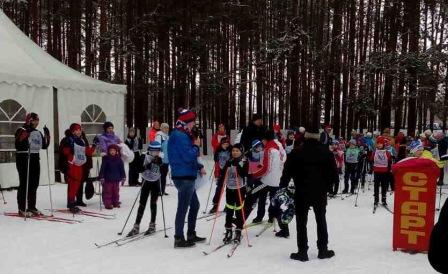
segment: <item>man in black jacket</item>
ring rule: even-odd
[[[287,162],[285,163],[284,176],[282,180],[288,181],[293,178],[295,186],[295,199],[297,230],[297,236],[298,252],[290,254],[291,259],[303,261],[308,261],[308,257],[307,253],[308,247],[307,229],[308,213],[310,207],[313,207],[317,225],[317,235],[318,237],[317,246],[319,250],[318,257],[320,259],[332,258],[335,254],[333,250],[328,250],[328,238],[326,216],[327,194],[330,190],[333,182],[338,179],[338,175],[335,161],[333,156],[329,150],[319,142],[319,135],[317,130],[305,133],[305,141],[302,147],[296,148],[289,154]]]
[[[243,129],[240,142],[243,146],[246,151],[250,149],[252,145],[252,141],[257,140],[255,139],[262,140],[265,135],[266,129],[267,128],[263,126],[263,122],[262,117],[260,114],[253,114],[252,118],[252,122],[247,127]]]
[[[434,227],[431,235],[428,254],[428,258],[430,263],[434,269],[441,273],[448,273],[448,262],[447,258],[448,250],[448,200],[446,200],[439,216],[438,222]]]

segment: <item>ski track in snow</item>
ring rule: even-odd
[[[410,254],[392,251],[392,226],[393,216],[382,207],[378,208],[376,214],[372,214],[373,202],[373,189],[364,193],[360,192],[357,209],[354,207],[355,195],[344,200],[338,198],[330,200],[327,209],[327,217],[329,236],[329,248],[335,250],[336,256],[329,260],[317,260],[316,229],[313,210],[309,212],[308,224],[309,252],[310,261],[305,263],[289,259],[290,252],[297,252],[296,240],[295,219],[290,225],[291,238],[287,239],[277,239],[271,231],[267,231],[257,239],[254,235],[259,231],[260,226],[249,228],[250,243],[254,246],[249,248],[245,238],[232,258],[228,259],[226,255],[231,246],[225,247],[207,256],[202,255],[202,251],[208,251],[221,243],[224,230],[224,218],[218,218],[211,245],[199,244],[194,248],[181,250],[173,248],[174,238],[174,228],[167,231],[169,238],[165,239],[162,231],[153,236],[119,247],[112,245],[98,249],[93,244],[106,242],[117,238],[139,189],[135,187],[122,187],[120,191],[122,205],[120,209],[107,210],[103,208],[102,212],[116,213],[117,219],[107,220],[85,216],[75,216],[84,222],[75,225],[32,220],[26,220],[0,215],[0,230],[2,237],[0,244],[0,273],[18,273],[22,274],[33,273],[59,274],[80,273],[110,274],[115,273],[197,273],[258,273],[348,273],[399,273],[414,274],[436,273],[429,265],[426,254]],[[164,201],[167,227],[173,226],[177,202],[177,191],[173,186],[167,186],[168,196],[164,196]],[[52,187],[55,208],[64,208],[66,201],[66,185],[57,184]],[[16,212],[16,191],[4,191],[7,205],[0,201],[0,212]],[[37,207],[42,210],[49,207],[48,188],[42,185],[38,191]],[[197,226],[198,235],[209,238],[213,222],[198,219]],[[198,194],[201,204],[199,217],[204,209],[209,189],[208,185],[200,189]],[[98,196],[87,201],[87,210],[99,211]],[[146,230],[149,223],[150,214],[149,203],[141,225],[141,231]],[[163,228],[161,205],[158,201],[157,229]],[[136,207],[125,230],[124,235],[130,230],[135,219]],[[388,195],[388,202],[393,209],[393,196]],[[71,218],[68,214],[55,213],[55,216]],[[207,161],[207,171],[211,172],[211,162]],[[249,216],[249,222],[255,216]]]

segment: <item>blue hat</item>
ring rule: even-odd
[[[159,142],[155,141],[154,141],[150,143],[148,147],[148,151],[160,151],[161,149],[161,144]]]
[[[422,142],[417,141],[413,141],[409,146],[409,147],[411,154],[415,154],[417,151],[422,150],[424,149],[422,144],[420,143]]]
[[[251,145],[252,149],[260,145],[262,145],[262,142],[258,139],[254,139],[256,140],[253,140]]]

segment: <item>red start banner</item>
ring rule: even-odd
[[[439,175],[440,171],[436,164],[430,159],[418,158],[408,158],[394,165],[393,170],[395,181],[394,215],[393,238],[393,250],[402,250],[422,252],[427,251],[431,232],[434,225],[436,190],[436,182]]]

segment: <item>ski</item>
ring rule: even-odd
[[[265,225],[266,223],[266,221],[264,221],[257,223],[253,223],[253,222],[244,226],[244,228],[249,228],[260,225]]]
[[[115,219],[115,215],[106,214],[92,211],[87,211],[81,210],[77,213],[73,213],[68,209],[55,209],[54,212],[76,215],[82,215],[92,217],[100,218],[110,220]]]
[[[136,241],[139,240],[152,236],[157,233],[159,232],[163,232],[165,230],[163,229],[164,228],[156,230],[154,233],[149,234],[145,234],[147,233],[145,232],[138,234],[138,236],[126,239],[122,241],[116,242],[115,243],[117,247],[123,246],[123,245],[131,243]],[[165,229],[168,230],[172,228],[173,227],[169,227]]]
[[[231,248],[228,254],[227,253],[227,258],[231,258],[234,254],[236,250],[238,247],[239,245],[240,247],[240,243],[234,243]]]
[[[211,254],[219,250],[225,246],[229,245],[229,243],[224,243],[222,244],[221,244],[216,247],[208,252],[204,251],[201,252],[206,256]]]
[[[345,195],[346,196],[341,195],[341,200],[345,200],[345,199],[350,197],[356,195],[356,193],[352,193]]]
[[[213,216],[214,217],[216,213],[208,213],[206,214],[205,214],[201,216],[197,217],[196,221],[197,220],[208,218]],[[218,215],[222,215],[222,211],[220,211],[219,210]]]
[[[392,214],[394,214],[394,212],[387,206],[389,205],[382,205],[386,210]]]
[[[254,236],[259,237],[263,234],[263,233],[273,226],[273,223],[267,223],[259,232],[259,233]]]
[[[144,235],[145,232],[141,232],[137,234],[132,236],[127,236],[116,239],[112,241],[100,244],[96,243],[93,244],[98,248],[99,248],[111,245],[116,243],[119,242],[131,239],[139,236]]]
[[[215,219],[215,217],[216,216],[212,216],[207,218],[206,219],[207,222],[212,221]],[[221,218],[220,217],[225,215],[226,214],[219,213],[217,217],[216,218],[217,218]]]
[[[70,224],[75,224],[83,222],[79,220],[67,219],[53,216],[45,215],[40,215],[36,216],[26,217],[28,218],[36,220],[43,220],[53,222],[65,223]],[[17,213],[9,213],[5,212],[4,215],[10,217],[12,217],[25,218]]]

